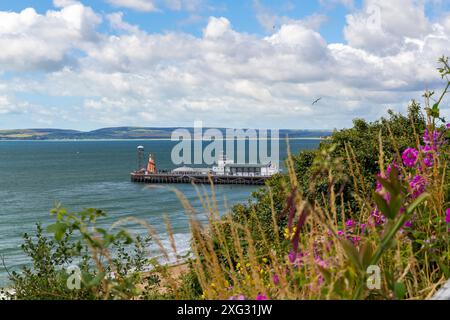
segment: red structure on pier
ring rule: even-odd
[[[154,162],[153,158],[151,153],[149,156],[147,167],[147,174],[153,174],[157,173],[155,161]]]

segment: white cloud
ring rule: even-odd
[[[298,24],[306,27],[315,30],[319,29],[322,24],[328,20],[326,16],[322,14],[314,14],[309,16],[302,19],[294,19],[289,17],[285,15],[281,15],[274,12],[262,4],[260,0],[253,0],[253,7],[258,21],[260,25],[264,28],[266,32],[271,33],[275,33],[282,25],[291,24]],[[289,12],[292,8],[292,4],[288,2],[285,4]]]
[[[230,31],[231,31],[231,25],[229,20],[223,17],[218,18],[214,17],[211,17],[207,26],[204,30],[204,34],[205,38],[214,39],[214,38],[218,38],[222,36],[226,33]]]
[[[181,10],[191,11],[191,12],[195,11],[199,9],[205,4],[203,0],[165,0],[163,1],[166,7],[172,10],[180,11]]]
[[[157,11],[157,7],[156,6],[155,1],[151,0],[106,0],[108,3],[114,6],[119,7],[127,8],[138,11],[142,11],[146,12]]]
[[[54,70],[69,60],[68,52],[72,49],[83,49],[87,42],[96,40],[95,28],[100,23],[101,19],[92,9],[84,6],[79,3],[74,2],[65,6],[59,11],[50,10],[44,15],[39,14],[32,8],[23,9],[20,13],[10,12],[0,12],[0,55],[0,68],[4,70],[28,70],[38,68]]]
[[[257,84],[248,80],[237,80],[230,84],[230,85],[225,86],[229,89],[235,92],[235,93],[250,97],[250,98],[264,102],[274,102],[271,94],[269,90],[263,86]]]
[[[0,114],[7,114],[14,110],[9,99],[6,95],[0,95]]]
[[[53,5],[57,8],[62,8],[75,4],[79,3],[79,1],[75,0],[53,0]]]
[[[351,46],[380,54],[391,55],[399,52],[406,46],[405,39],[422,39],[432,31],[432,26],[429,20],[425,17],[424,3],[421,4],[414,0],[400,0],[394,1],[366,0],[362,10],[358,11],[347,16],[347,25],[344,30],[345,38]]]
[[[129,24],[124,21],[123,20],[123,13],[121,12],[116,12],[107,15],[107,18],[110,24],[113,29],[126,31],[132,33],[138,33],[139,31],[139,27],[134,25]]]
[[[200,9],[204,6],[205,2],[204,0],[103,0],[115,7],[132,9],[132,10],[144,12],[150,12],[159,11],[159,8],[166,8],[170,10],[177,11],[185,10],[192,12],[196,11]],[[55,0],[58,1],[72,1],[70,0]]]
[[[44,110],[32,110],[33,106],[31,106],[28,102],[24,101],[18,101],[12,96],[8,94],[0,94],[0,115],[22,115],[27,113],[31,111],[37,115]],[[1,86],[0,89],[1,92]]]
[[[354,5],[354,0],[319,0],[319,3],[323,6],[331,8],[337,5],[342,5],[346,7],[351,9],[354,8],[355,4]]]

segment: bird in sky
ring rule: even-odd
[[[314,101],[313,101],[312,105],[314,105],[319,102],[322,98],[321,96],[320,98],[319,98]]]

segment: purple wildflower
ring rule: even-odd
[[[428,145],[421,147],[421,150],[424,154],[424,158],[423,163],[428,167],[432,167],[434,163],[433,152],[434,147],[432,147]]]
[[[278,274],[274,274],[272,278],[273,283],[276,285],[278,285],[280,281]]]
[[[256,300],[268,300],[267,296],[262,294],[258,294],[256,298]]]
[[[321,286],[325,281],[325,279],[321,274],[318,279],[318,286]]]
[[[366,229],[366,225],[367,224],[363,223],[361,224],[360,225],[361,233],[364,233]]]
[[[369,218],[369,224],[373,226],[374,225],[379,225],[384,224],[385,220],[385,219],[384,215],[378,210],[376,209],[374,210],[373,210],[370,217]]]
[[[403,163],[408,167],[414,167],[417,161],[418,151],[415,149],[410,147],[406,149],[405,150],[402,155]]]
[[[376,184],[376,189],[375,190],[376,192],[381,191],[382,187],[382,185],[377,179]]]
[[[361,240],[361,237],[357,236],[348,236],[347,239],[351,241],[355,246],[357,246]]]
[[[405,222],[404,227],[407,228],[411,228],[412,226],[412,222],[413,221],[409,220]]]
[[[394,169],[396,170],[398,174],[398,177],[400,180],[401,176],[399,172],[399,168],[398,165],[394,162],[393,161],[386,169],[385,174],[378,173],[377,176],[379,178],[386,179],[390,174],[393,168]],[[375,191],[378,192],[382,190],[383,188],[381,183],[380,183],[377,178],[376,184],[376,188]]]
[[[394,162],[392,163],[387,167],[386,172],[387,175],[391,175],[390,174],[393,168],[398,172],[399,172],[399,170],[398,165]]]
[[[423,153],[432,153],[436,148],[432,146],[428,145],[424,146],[421,146],[420,148]]]
[[[348,219],[350,220],[347,220],[345,224],[347,228],[353,228],[355,224],[353,220],[352,219]]]
[[[428,153],[433,151],[435,149],[432,146],[428,145],[424,146],[421,146],[421,151],[424,153]]]
[[[427,154],[424,158],[423,163],[424,163],[426,167],[432,167],[434,163],[433,158],[434,157],[430,154]]]
[[[423,136],[423,142],[427,145],[436,145],[438,144],[441,137],[441,133],[439,131],[435,130],[434,129],[433,133],[429,133],[427,129],[425,129]]]
[[[383,195],[384,201],[385,199],[387,203],[390,203],[391,197],[390,193],[386,191]]]
[[[450,128],[450,123],[447,123],[446,125],[446,129],[449,130]]]
[[[237,295],[229,297],[228,300],[246,300],[246,297],[245,296],[241,294],[242,295]]]
[[[306,255],[300,252],[298,253],[293,252],[295,251],[290,251],[288,255],[288,258],[290,262],[296,266],[302,265],[303,263],[303,257]]]
[[[323,258],[317,257],[315,260],[317,264],[318,265],[323,268],[327,268],[328,266],[328,264],[323,260],[321,259]]]
[[[448,224],[450,224],[450,208],[448,208],[446,209],[446,213],[445,222]]]
[[[425,191],[426,183],[426,179],[423,177],[419,175],[416,175],[410,182],[409,184],[411,189],[413,198],[416,198]]]
[[[290,251],[288,255],[289,261],[292,263],[294,263],[296,259],[296,254],[292,251]]]

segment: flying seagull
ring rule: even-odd
[[[319,97],[319,98],[315,100],[312,104],[313,105],[319,102],[322,98],[323,97]]]

